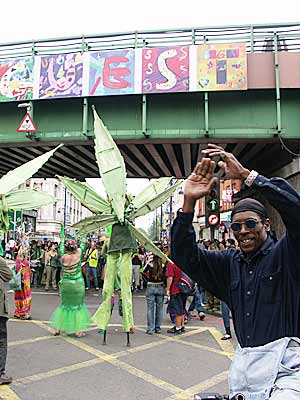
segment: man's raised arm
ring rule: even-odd
[[[196,166],[194,170],[185,182],[184,191],[184,201],[182,211],[179,211],[171,230],[171,257],[177,265],[193,279],[201,285],[226,302],[228,293],[227,290],[230,278],[228,257],[226,252],[218,251],[207,251],[199,249],[195,240],[195,233],[192,224],[194,209],[197,200],[209,193],[216,183],[216,176],[214,178],[215,162],[208,158],[203,158]]]

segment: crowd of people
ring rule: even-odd
[[[58,242],[35,240],[31,240],[27,248],[23,248],[20,243],[12,238],[6,243],[7,252],[3,253],[4,257],[15,261],[16,273],[21,271],[22,281],[22,290],[15,291],[15,308],[14,317],[18,319],[31,319],[31,287],[39,287],[47,291],[51,290],[58,291],[62,277],[64,252]],[[180,278],[180,269],[175,265],[170,265],[147,251],[143,246],[138,246],[137,251],[132,254],[132,292],[146,289],[148,327],[146,332],[150,334],[154,332],[160,332],[160,325],[165,295],[168,303],[167,311],[170,315],[171,321],[175,323],[178,312],[177,305],[174,310],[174,299],[182,298],[181,293],[178,297],[179,291],[177,284]],[[92,285],[96,291],[103,287],[105,273],[108,238],[102,237],[97,240],[87,240],[82,249],[80,269],[84,280],[85,291],[90,292]],[[204,320],[206,312],[222,311],[226,333],[224,339],[231,338],[229,312],[226,304],[222,304],[209,293],[195,283],[191,293],[183,298],[181,332],[184,332],[184,322],[188,322],[192,317]],[[234,239],[220,241],[216,240],[199,240],[198,245],[203,248],[220,250],[235,246]],[[168,240],[154,243],[169,257],[170,252]],[[120,305],[122,300],[120,285],[116,285],[111,302],[113,307],[115,295],[118,295]],[[153,329],[153,313],[156,309],[157,318],[156,325]],[[169,333],[178,333],[173,327]],[[80,241],[75,244],[80,246]]]
[[[167,332],[178,336],[185,331],[185,316],[196,307],[201,321],[205,318],[204,307],[206,302],[213,312],[220,299],[226,333],[223,339],[231,339],[229,312],[230,308],[238,344],[229,375],[230,398],[235,398],[240,393],[248,400],[297,400],[300,396],[299,267],[299,250],[300,196],[284,179],[278,178],[269,179],[243,167],[232,153],[226,153],[222,147],[210,144],[203,152],[209,156],[200,161],[185,182],[183,207],[179,210],[171,230],[170,252],[168,243],[156,243],[165,253],[166,257],[171,254],[172,262],[147,252],[141,246],[132,256],[132,291],[146,287],[147,312],[147,335],[160,334],[164,295],[168,297],[168,311],[174,324]],[[61,303],[53,313],[51,323],[55,336],[62,331],[82,337],[90,322],[90,315],[84,303],[84,293],[90,289],[92,278],[95,291],[99,290],[101,277],[105,276],[105,255],[108,239],[99,244],[82,239],[79,244],[73,240],[61,241],[59,250],[56,243],[48,243],[38,254],[38,244],[32,242],[29,248],[19,247],[16,258],[16,272],[22,272],[22,289],[15,291],[15,318],[30,319],[31,296],[30,282],[42,283],[41,277],[45,276],[45,291],[49,288],[50,281],[55,291],[58,263],[61,269],[59,273],[61,293]],[[220,156],[219,166],[234,179],[241,179],[247,187],[255,187],[281,215],[286,227],[286,233],[278,241],[272,234],[267,208],[258,199],[245,197],[237,202],[232,210],[231,225],[235,240],[229,239],[223,243],[215,240],[197,242],[192,224],[196,201],[206,195],[216,183],[214,157]],[[7,346],[5,292],[3,285],[13,276],[4,259],[0,257],[0,301],[0,383],[10,383],[11,379],[5,375],[5,367]],[[38,260],[43,263],[44,269],[39,275],[33,265]],[[122,291],[115,278],[115,288],[121,300]],[[188,296],[193,298],[187,312],[186,305]],[[111,299],[111,313],[114,303],[114,294]],[[10,250],[10,256],[15,257],[11,245]],[[123,309],[119,302],[120,316]],[[85,281],[82,275],[85,269]]]

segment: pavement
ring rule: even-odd
[[[9,346],[7,368],[7,374],[13,376],[14,380],[10,386],[0,386],[0,400],[77,400],[81,399],[92,400],[107,399],[111,400],[134,399],[152,400],[193,399],[194,394],[204,391],[227,393],[227,373],[234,350],[236,340],[220,341],[223,334],[222,320],[214,316],[207,316],[203,322],[196,318],[191,320],[186,327],[185,333],[175,337],[166,332],[171,325],[168,315],[164,313],[162,334],[146,335],[146,300],[144,291],[134,293],[133,299],[135,322],[135,333],[130,335],[131,347],[126,347],[126,336],[122,330],[121,321],[115,306],[107,336],[107,346],[102,346],[102,336],[97,333],[97,328],[93,325],[84,338],[79,339],[70,335],[54,336],[50,334],[48,325],[53,311],[61,302],[57,292],[45,292],[40,289],[33,289],[32,312],[32,321],[8,320],[8,334]],[[95,312],[101,300],[101,294],[92,290],[86,295],[85,302],[91,314]],[[10,317],[14,310],[13,292],[8,292]]]

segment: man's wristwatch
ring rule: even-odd
[[[247,178],[246,178],[244,182],[246,186],[251,187],[257,176],[259,175],[257,171],[253,170],[249,173],[249,174]]]

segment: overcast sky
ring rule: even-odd
[[[231,1],[217,0],[212,1],[194,0],[115,0],[111,1],[99,0],[87,0],[80,2],[65,0],[40,1],[36,0],[14,0],[13,2],[1,1],[1,31],[0,42],[17,41],[28,39],[36,39],[86,34],[92,34],[118,32],[148,29],[194,27],[237,24],[289,22],[297,22],[300,6],[297,0],[286,0],[277,4],[274,0]]]

